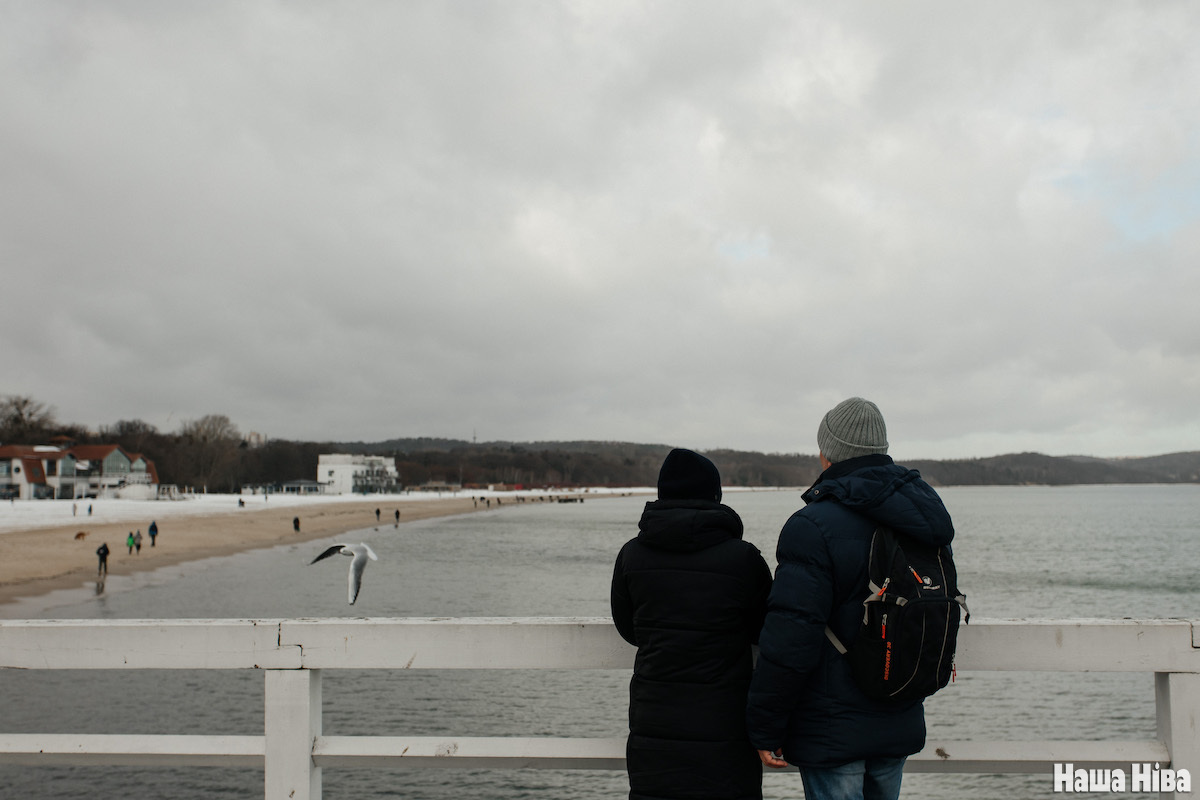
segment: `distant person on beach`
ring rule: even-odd
[[[98,575],[102,574],[107,576],[107,559],[110,551],[106,542],[102,544],[96,551],[99,560],[98,569]]]
[[[395,523],[398,525],[400,518],[400,510],[396,508],[394,516],[395,516]]]
[[[298,516],[293,518],[293,522],[294,532],[300,532],[300,520]]]
[[[157,526],[156,521],[152,521],[148,529],[148,533],[151,543],[151,547],[155,547],[155,541],[158,534],[158,530]]]
[[[954,532],[950,516],[936,492],[914,471],[895,464],[887,454],[889,446],[884,419],[876,404],[855,396],[838,404],[822,418],[816,435],[823,472],[802,497],[807,505],[789,518],[778,537],[776,574],[760,639],[760,654],[750,688],[747,716],[749,735],[763,763],[772,769],[798,765],[807,800],[894,800],[898,797],[906,757],[924,748],[926,732],[922,701],[894,708],[869,698],[857,686],[849,664],[827,637],[827,630],[843,642],[852,642],[863,618],[863,598],[869,595],[867,575],[872,535],[881,524],[926,543],[949,544]]]
[[[674,449],[667,456],[658,475],[658,500],[647,503],[640,519],[638,536],[626,543],[616,559],[610,597],[613,618],[620,636],[638,647],[630,686],[629,725],[626,754],[631,799],[705,798],[741,800],[762,798],[762,767],[745,729],[745,705],[752,672],[752,650],[764,618],[772,577],[759,549],[743,540],[743,523],[734,510],[723,504],[719,472],[710,459],[689,450]]]
[[[134,537],[134,543],[136,551],[140,556],[140,551],[143,539],[143,538],[139,528]]]
[[[132,554],[135,541],[134,536],[132,531],[130,531],[127,538],[126,543],[130,554]]]
[[[89,517],[92,516],[93,509],[91,504],[89,504],[88,508],[87,513]]]
[[[376,507],[375,511],[375,515],[377,520],[377,524],[380,521],[381,513],[380,509]]]

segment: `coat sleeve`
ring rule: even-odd
[[[624,640],[636,646],[635,634],[633,622],[633,603],[624,576],[624,563],[625,549],[623,548],[616,558],[610,593],[610,606],[616,628]]]
[[[751,641],[756,645],[759,641],[760,634],[766,616],[768,599],[772,584],[772,578],[770,570],[765,560],[756,547],[749,558],[749,571],[751,579],[751,593],[746,619],[746,629],[750,631],[752,636]]]
[[[759,640],[760,654],[748,697],[747,726],[750,738],[756,749],[773,751],[784,744],[790,718],[819,659],[826,640],[824,630],[831,616],[833,605],[833,568],[826,543],[817,524],[801,512],[791,518],[781,531],[777,553],[778,566],[768,600],[766,617]]]

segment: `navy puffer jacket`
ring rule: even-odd
[[[623,547],[616,560],[611,591],[612,617],[621,636],[638,647],[630,690],[627,766],[632,798],[712,798],[754,800],[761,798],[762,767],[745,731],[745,706],[752,668],[752,646],[762,625],[771,579],[769,568],[757,548],[742,539],[742,522],[733,509],[715,502],[688,500],[659,500],[647,504],[639,524],[640,534]]]
[[[845,644],[852,641],[863,616],[870,539],[878,523],[932,544],[949,544],[955,532],[949,515],[937,493],[914,471],[895,464],[887,455],[870,455],[834,463],[803,496],[807,505],[788,520],[781,532],[777,549],[778,564],[760,642],[760,656],[751,687],[747,715],[748,731],[756,749],[774,751],[780,747],[790,765],[828,767],[870,757],[900,757],[920,751],[926,739],[922,703],[898,710],[869,700],[856,686],[846,661],[833,647],[823,632],[827,624]]]

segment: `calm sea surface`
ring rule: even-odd
[[[340,540],[367,541],[381,559],[368,567],[362,594],[353,609],[345,603],[346,558],[307,564],[332,540],[276,548],[188,564],[130,578],[111,577],[103,595],[77,590],[0,608],[2,618],[216,618],[466,616],[607,616],[611,565],[620,546],[633,535],[645,498],[610,498],[577,504],[519,503],[472,515],[363,530]],[[950,488],[941,492],[956,522],[955,552],[961,581],[975,618],[1200,617],[1200,486]],[[616,671],[458,671],[325,672],[324,731],[336,735],[435,735],[624,736],[628,674]],[[0,671],[0,732],[261,734],[264,678],[255,671]],[[931,739],[1154,739],[1153,676],[1140,674],[960,673],[956,682],[926,703]],[[588,771],[324,770],[324,795],[328,800],[382,798],[592,799],[625,797],[627,786],[623,772]],[[259,770],[0,767],[0,798],[261,798],[262,774]],[[1052,795],[1050,776],[940,776],[911,774],[905,778],[904,798],[1032,798]],[[775,538],[783,521],[802,504],[797,491],[727,494],[753,541],[773,566]],[[769,774],[764,793],[769,799],[802,797],[798,774]],[[165,526],[158,546],[170,547],[170,529]]]

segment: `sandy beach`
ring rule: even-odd
[[[489,505],[482,499],[477,503],[469,496],[420,497],[383,495],[367,499],[357,498],[245,498],[246,507],[238,507],[236,496],[207,497],[195,502],[140,502],[95,501],[96,512],[88,517],[85,500],[74,506],[70,501],[23,501],[0,508],[0,605],[23,597],[35,597],[58,589],[75,588],[96,577],[98,562],[96,550],[103,542],[109,546],[108,569],[110,575],[126,575],[188,561],[282,544],[331,537],[351,530],[396,524],[395,511],[400,510],[400,524],[428,518],[486,510]],[[125,544],[128,533],[140,530],[143,536],[141,551],[130,554]],[[157,522],[159,534],[153,548],[146,531],[152,519]],[[300,517],[300,532],[293,530],[293,518]],[[501,507],[492,499],[492,509]],[[381,510],[377,524],[375,510]]]

